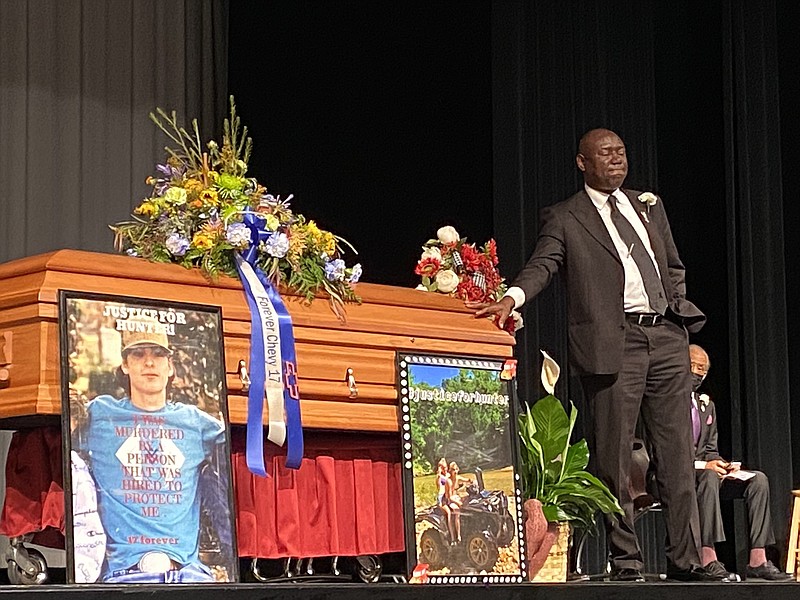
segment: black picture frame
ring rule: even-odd
[[[222,321],[220,307],[60,290],[59,307],[67,576],[68,583],[156,584],[161,583],[226,583],[239,581],[238,567]]]
[[[494,358],[398,352],[397,364],[403,473],[403,498],[407,569],[410,583],[449,584],[517,584],[527,580],[521,494],[518,466],[517,406],[514,376],[515,361]],[[438,470],[443,459],[447,467],[446,477]],[[452,462],[463,470],[454,472]]]

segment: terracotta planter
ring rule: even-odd
[[[544,583],[563,583],[567,581],[568,555],[571,529],[568,522],[548,523],[542,514],[541,504],[538,500],[532,499],[526,501],[523,506],[525,517],[525,542],[529,581]]]
[[[548,532],[552,532],[555,537],[555,541],[551,546],[548,552],[543,565],[535,575],[530,580],[536,583],[566,583],[567,579],[568,565],[568,555],[570,543],[571,528],[568,522],[549,523]]]

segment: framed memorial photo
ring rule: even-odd
[[[521,493],[517,465],[516,415],[512,371],[502,360],[402,353],[397,356],[403,457],[403,487],[408,571],[411,583],[521,583],[526,577],[522,528]]]
[[[60,292],[60,319],[67,565],[69,583],[198,583],[231,582],[238,580],[238,560],[236,552],[222,322],[219,308],[76,292]]]

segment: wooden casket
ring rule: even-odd
[[[403,550],[402,502],[396,352],[446,353],[498,359],[512,357],[514,338],[486,319],[475,319],[460,300],[434,293],[360,282],[356,289],[363,303],[347,305],[346,322],[339,321],[324,298],[308,303],[299,297],[283,295],[292,317],[296,344],[299,389],[306,450],[300,470],[285,470],[281,449],[269,443],[265,450],[270,478],[260,478],[249,473],[234,430],[233,457],[239,555],[264,558],[337,555],[375,554]],[[246,422],[247,398],[240,375],[240,361],[249,361],[250,316],[240,281],[225,277],[210,283],[200,272],[175,265],[159,265],[126,256],[65,250],[0,264],[0,427],[7,429],[36,428],[41,425],[59,425],[61,410],[59,335],[59,289],[222,307],[229,414],[233,426]],[[19,520],[11,535],[19,535],[26,527],[43,532],[48,525],[38,514]],[[48,477],[37,474],[46,488]]]
[[[310,303],[292,295],[283,297],[294,322],[303,428],[382,432],[398,431],[395,354],[396,350],[452,353],[495,358],[512,357],[514,338],[485,319],[474,319],[460,300],[433,293],[361,282],[356,288],[363,304],[348,304],[346,322],[339,321],[323,298]],[[61,414],[58,302],[59,289],[220,306],[222,311],[230,419],[233,424],[246,422],[246,398],[239,372],[239,362],[249,360],[250,317],[240,281],[223,276],[211,283],[200,272],[175,265],[154,264],[127,256],[63,250],[0,264],[0,424],[13,429],[32,417]],[[357,392],[352,391],[351,373]]]

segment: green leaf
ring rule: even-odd
[[[569,520],[568,516],[560,507],[551,505],[542,505],[543,514],[548,522],[555,522]]]
[[[588,529],[596,529],[596,514],[621,514],[621,508],[605,484],[585,470],[589,460],[589,450],[585,439],[570,445],[570,440],[577,418],[577,410],[571,402],[569,415],[560,401],[551,395],[543,398],[523,413],[518,420],[523,465],[520,470],[523,489],[526,498],[538,498],[542,503],[546,518],[550,521],[568,520]]]
[[[557,481],[560,477],[565,456],[565,449],[568,443],[569,421],[561,402],[553,396],[549,395],[541,399],[532,407],[531,412],[536,428],[535,438],[541,446],[546,473],[553,481]]]
[[[568,448],[564,471],[563,470],[562,477],[568,477],[577,472],[583,470],[587,467],[589,459],[589,452],[588,445],[585,439],[583,439]]]

